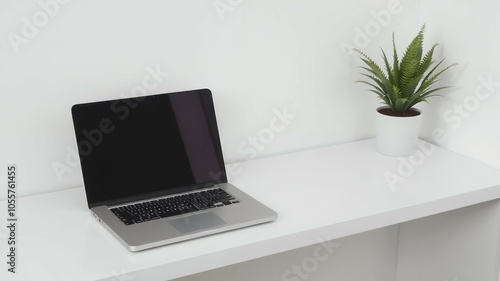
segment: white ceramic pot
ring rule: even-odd
[[[408,156],[414,154],[417,149],[417,142],[419,134],[422,115],[420,110],[414,108],[412,109],[419,112],[418,116],[404,117],[398,117],[385,115],[379,112],[379,110],[388,107],[381,107],[377,109],[376,126],[376,140],[377,150],[384,155],[393,156]]]

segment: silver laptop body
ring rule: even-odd
[[[95,218],[131,251],[137,251],[275,220],[277,213],[227,182],[226,174],[211,92],[207,89],[189,91],[79,104],[72,106],[72,114],[88,206]]]

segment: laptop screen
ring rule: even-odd
[[[116,204],[128,201],[169,194],[199,188],[215,182],[227,182],[211,92],[207,89],[198,90],[74,105],[72,109],[73,120],[87,199],[89,207],[105,204]]]

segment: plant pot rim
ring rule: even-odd
[[[387,115],[380,112],[381,109],[387,109],[391,107],[387,106],[381,106],[376,109],[377,113],[386,117],[391,118],[416,118],[421,116],[422,115],[422,111],[418,109],[413,107],[408,110],[412,110],[418,112],[418,114],[413,116],[399,116]]]

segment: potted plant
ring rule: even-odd
[[[438,71],[444,59],[436,63],[433,59],[434,50],[437,44],[433,45],[431,49],[424,54],[423,47],[425,23],[417,35],[408,46],[400,61],[396,49],[394,33],[392,37],[393,49],[393,60],[390,64],[383,48],[382,53],[384,70],[373,60],[367,55],[358,49],[354,49],[360,56],[365,65],[360,67],[367,72],[362,74],[369,80],[359,80],[355,82],[367,84],[371,87],[370,91],[376,94],[385,105],[377,109],[376,130],[377,149],[380,153],[393,156],[407,156],[415,153],[421,120],[421,111],[413,107],[419,103],[425,101],[430,97],[435,96],[437,91],[448,88],[448,86],[433,88],[441,74],[456,64],[452,64]]]

